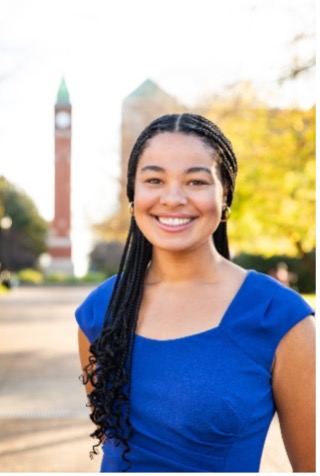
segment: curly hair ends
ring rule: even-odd
[[[130,465],[129,455],[130,447],[129,443],[132,432],[130,421],[130,380],[133,349],[138,316],[143,294],[145,272],[151,259],[152,247],[143,235],[132,216],[128,234],[118,273],[100,337],[90,347],[91,357],[85,369],[83,383],[90,382],[93,388],[92,392],[88,395],[91,411],[90,418],[98,428],[90,435],[98,440],[91,450],[91,457],[97,453],[97,449],[106,439],[115,439],[116,443],[123,446],[122,458],[129,469]],[[153,136],[166,132],[191,134],[203,140],[213,151],[219,162],[223,182],[228,192],[226,205],[230,206],[232,202],[237,170],[237,162],[230,142],[216,125],[204,117],[194,114],[167,114],[153,121],[138,137],[129,157],[127,183],[127,196],[130,202],[134,200],[134,184],[137,166],[140,156]],[[217,251],[230,260],[226,222],[221,222],[214,234],[213,238]]]

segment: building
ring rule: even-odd
[[[119,201],[118,209],[114,216],[109,220],[95,227],[107,240],[120,239],[124,239],[127,233],[130,216],[128,212],[128,201],[126,195],[127,167],[129,156],[135,141],[143,129],[153,120],[162,115],[166,114],[186,112],[186,108],[172,96],[159,87],[156,83],[149,79],[147,79],[125,98],[124,98],[122,106],[121,135],[121,169]]]
[[[48,240],[48,253],[50,257],[50,263],[46,270],[47,274],[60,273],[67,275],[73,275],[72,248],[70,236],[71,228],[71,147],[72,125],[72,107],[70,101],[69,93],[64,79],[62,79],[58,92],[54,112],[55,127],[54,131],[55,135],[54,200],[54,218],[51,224]]]

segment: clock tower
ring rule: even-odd
[[[50,264],[47,270],[48,273],[60,273],[69,275],[73,275],[72,251],[70,235],[71,227],[71,136],[72,124],[71,119],[72,107],[70,102],[69,93],[64,79],[62,79],[59,89],[54,110],[55,134],[55,157],[54,200],[54,218],[51,226],[48,243],[48,252],[51,258]]]

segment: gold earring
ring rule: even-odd
[[[230,217],[231,213],[231,211],[230,207],[226,206],[222,211],[222,216],[220,222],[224,223],[228,221]]]
[[[133,217],[134,209],[134,204],[133,202],[129,202],[128,207],[129,212]]]

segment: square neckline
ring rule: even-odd
[[[151,342],[160,343],[170,343],[180,341],[197,337],[210,333],[214,333],[220,330],[220,329],[224,324],[233,308],[236,304],[242,294],[244,289],[247,285],[249,278],[255,271],[250,269],[251,270],[246,270],[246,274],[243,281],[240,286],[238,290],[230,302],[222,316],[222,317],[218,325],[202,331],[196,333],[183,336],[166,339],[157,339],[141,335],[142,334],[135,333],[135,337],[142,340]]]

